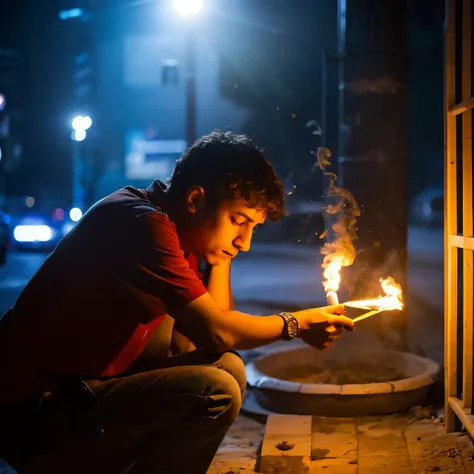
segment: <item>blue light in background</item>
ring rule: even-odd
[[[84,14],[84,10],[80,8],[72,8],[74,9],[60,11],[59,14],[59,18],[62,20],[66,20],[80,17]]]

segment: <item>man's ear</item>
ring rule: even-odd
[[[186,196],[186,200],[185,204],[188,211],[193,214],[196,214],[204,210],[205,206],[205,202],[206,200],[204,188],[202,186],[194,185],[188,189]]]

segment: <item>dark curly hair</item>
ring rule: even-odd
[[[261,150],[247,136],[230,132],[216,130],[211,133],[200,138],[185,152],[177,163],[168,184],[167,194],[174,196],[183,196],[192,184],[202,186],[206,192],[207,202],[216,207],[224,199],[243,197],[248,200],[255,197],[266,206],[269,219],[275,221],[281,218],[284,210],[284,197],[283,188],[272,166]]]

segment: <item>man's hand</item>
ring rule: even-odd
[[[350,318],[343,316],[345,309],[343,304],[330,306],[299,311],[293,314],[298,319],[300,327],[300,338],[309,345],[322,350],[331,347],[335,339],[340,337],[344,329],[351,331],[354,329],[354,324]]]
[[[224,261],[221,265],[215,266],[210,266],[208,263],[204,276],[203,283],[219,308],[226,311],[234,309],[234,303],[230,283],[231,258]]]

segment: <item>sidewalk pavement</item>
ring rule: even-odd
[[[411,414],[380,417],[344,418],[333,418],[313,417],[312,444],[312,462],[308,474],[324,473],[331,474],[424,474],[434,472],[449,474],[461,474],[474,473],[474,447],[467,433],[446,433],[442,418],[417,419],[422,412],[414,410]],[[258,449],[263,436],[264,424],[241,415],[236,423],[232,426],[214,459],[208,474],[247,474],[254,473],[258,458]]]

